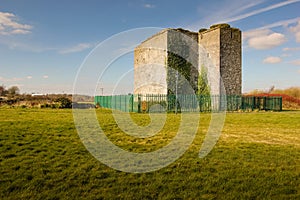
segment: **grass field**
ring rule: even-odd
[[[222,134],[217,144],[207,157],[200,159],[198,154],[210,121],[210,114],[201,114],[200,125],[195,140],[183,156],[167,167],[154,172],[138,174],[127,173],[114,170],[96,160],[84,147],[76,131],[71,110],[41,109],[0,109],[0,199],[7,199],[300,199],[300,112],[295,111],[275,112],[227,113],[226,120]],[[136,139],[121,132],[112,119],[110,111],[97,110],[97,115],[99,120],[110,139],[121,147],[130,151],[143,152],[157,149],[167,144],[174,137],[181,115],[168,114],[166,125],[161,133],[148,139]],[[146,125],[150,119],[147,114],[132,114],[131,116],[135,122],[141,125]]]

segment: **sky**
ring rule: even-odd
[[[118,34],[134,30],[149,30],[139,35],[138,40],[142,41],[162,28],[182,28],[197,31],[201,28],[209,28],[210,25],[218,23],[228,23],[233,27],[239,28],[243,32],[242,54],[242,87],[244,93],[254,90],[267,90],[272,86],[278,89],[283,89],[294,86],[300,86],[300,0],[222,0],[198,1],[194,0],[176,1],[159,1],[137,0],[127,1],[115,0],[111,1],[97,0],[76,1],[66,0],[41,1],[37,0],[0,0],[0,84],[7,87],[18,86],[21,93],[72,93],[78,76],[87,80],[91,79],[88,74],[80,73],[80,70],[95,48],[113,38],[118,38]],[[87,81],[82,93],[90,94],[97,93],[110,94],[114,87],[113,79],[118,80],[128,74],[132,74],[133,66],[133,51],[127,51],[111,63],[112,67],[106,72],[109,76],[98,82],[95,90],[95,83]],[[128,75],[127,79],[121,84],[119,93],[132,93],[133,89],[132,75]],[[103,53],[117,50],[108,48]],[[128,40],[123,43],[133,45]],[[115,48],[120,48],[117,44]]]

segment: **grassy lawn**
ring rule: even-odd
[[[96,160],[86,149],[82,143],[76,131],[71,110],[41,109],[0,109],[0,199],[7,199],[300,199],[300,112],[293,111],[281,112],[227,113],[226,120],[222,134],[217,144],[207,157],[200,159],[198,154],[210,121],[210,114],[201,114],[200,125],[195,140],[185,154],[175,162],[160,170],[148,173],[136,174],[121,172],[110,168]],[[169,143],[175,135],[181,115],[168,114],[166,124],[161,132],[154,136],[146,139],[132,137],[124,134],[114,122],[110,112],[103,110],[97,110],[98,118],[109,138],[112,142],[127,150],[135,152],[147,152],[155,150]],[[148,114],[131,114],[132,119],[138,124],[146,126],[150,120]]]

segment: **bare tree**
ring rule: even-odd
[[[275,90],[275,86],[273,86],[275,85],[271,86],[267,92],[267,93],[271,93]]]

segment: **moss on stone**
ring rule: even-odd
[[[241,30],[237,28],[231,28],[233,32],[237,32]]]
[[[179,28],[175,29],[176,31],[183,32],[183,33],[188,32],[188,33],[192,31],[190,31],[182,28]]]
[[[202,29],[199,29],[198,33],[199,31],[199,33],[207,31],[209,29],[204,28],[200,28]]]
[[[210,29],[219,28],[230,28],[230,25],[225,23],[220,23],[222,24],[217,24],[210,26]]]

